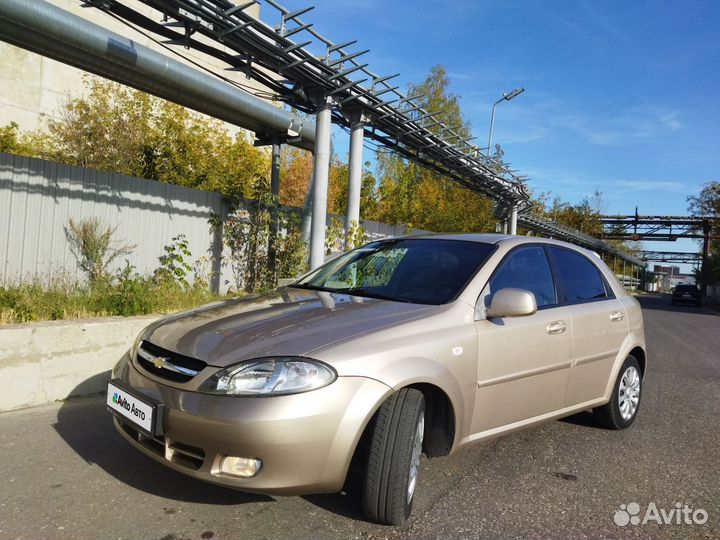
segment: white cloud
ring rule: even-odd
[[[615,192],[624,193],[643,191],[665,191],[681,193],[685,193],[687,190],[687,186],[680,182],[670,181],[642,180],[616,180],[611,184],[620,189]]]

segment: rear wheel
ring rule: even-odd
[[[635,356],[629,355],[623,364],[618,375],[610,401],[605,405],[593,410],[595,419],[600,425],[609,429],[623,429],[629,427],[635,419],[640,405],[642,380],[640,366]]]
[[[418,389],[405,388],[390,397],[381,407],[377,413],[371,426],[367,466],[364,482],[363,499],[364,510],[367,517],[374,521],[385,524],[400,525],[408,518],[411,512],[418,478],[424,433],[424,412],[425,406],[423,394]]]

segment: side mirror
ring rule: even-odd
[[[496,318],[525,316],[534,314],[537,310],[537,305],[535,297],[533,293],[526,290],[514,288],[504,288],[494,294],[491,304],[487,310],[487,318],[490,319]]]

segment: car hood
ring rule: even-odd
[[[220,302],[168,317],[153,324],[144,332],[143,339],[165,349],[202,360],[213,366],[222,367],[247,359],[271,356],[308,356],[312,351],[355,336],[419,318],[436,311],[439,306],[404,303],[339,294],[290,288],[282,288],[272,292]]]

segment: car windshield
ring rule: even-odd
[[[343,255],[327,263],[291,286],[315,290],[343,293],[402,302],[439,305],[451,301],[457,296],[486,260],[495,247],[490,244],[471,241],[418,238],[417,239],[399,239],[374,242]]]
[[[681,292],[696,292],[700,289],[695,285],[679,285],[676,287],[676,291]]]

